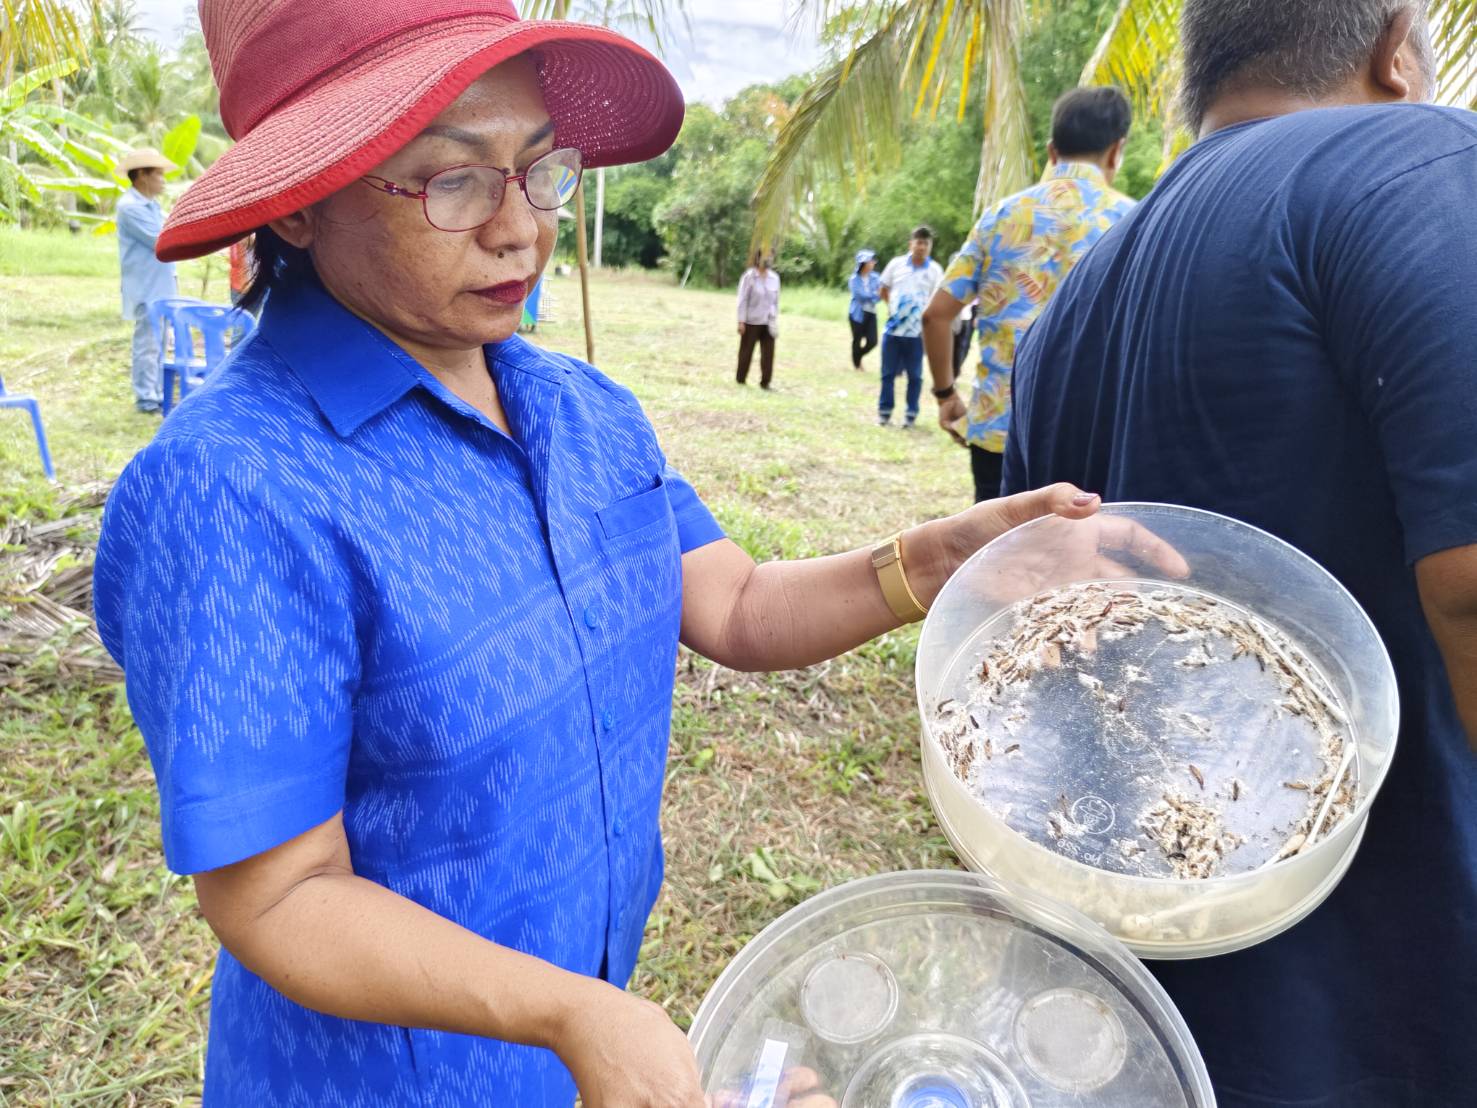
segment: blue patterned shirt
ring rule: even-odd
[[[943,282],[944,272],[941,266],[930,257],[921,265],[915,265],[908,253],[891,260],[880,275],[880,286],[889,290],[889,316],[884,327],[885,335],[901,338],[921,338],[923,313],[934,294]]]
[[[658,817],[668,739],[682,592],[681,555],[722,535],[691,487],[669,467],[635,398],[584,363],[511,339],[485,352],[515,436],[506,435],[315,285],[272,298],[260,329],[207,386],[191,396],[123,473],[107,505],[96,565],[96,612],[105,643],[127,672],[127,694],[157,774],[167,863],[181,874],[213,869],[270,849],[342,812],[355,871],[497,943],[621,985],[628,979],[663,874]],[[293,1004],[222,951],[215,972],[205,1088],[206,1105],[570,1105],[576,1090],[553,1053],[481,1038],[335,1019]]]
[[[851,296],[849,307],[849,317],[853,322],[862,323],[866,314],[875,314],[877,304],[880,299],[880,290],[881,284],[880,275],[874,271],[864,276],[856,272],[848,279]]]

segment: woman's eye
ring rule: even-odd
[[[428,188],[432,193],[445,195],[456,193],[466,188],[470,183],[472,175],[468,173],[440,174],[429,182]]]

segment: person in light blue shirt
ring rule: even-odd
[[[849,313],[852,335],[852,362],[855,369],[861,372],[863,357],[878,345],[877,305],[880,300],[880,275],[876,273],[876,253],[869,249],[863,249],[856,254],[856,268],[849,282],[851,297]]]
[[[157,260],[154,246],[164,223],[164,214],[157,199],[163,194],[166,173],[177,168],[154,149],[139,149],[127,155],[120,163],[119,170],[127,174],[131,187],[118,202],[115,215],[119,247],[123,318],[135,321],[132,349],[132,383],[137,411],[153,414],[161,412],[162,392],[157,340],[148,317],[148,306],[152,301],[177,295],[175,265]]]

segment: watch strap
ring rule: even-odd
[[[898,533],[875,547],[872,552],[872,562],[882,592],[893,614],[904,623],[916,622],[927,616],[927,608],[919,602],[907,579],[902,560],[902,536]]]

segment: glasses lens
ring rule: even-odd
[[[530,203],[537,208],[549,211],[560,209],[572,199],[580,180],[582,163],[580,151],[570,148],[553,150],[535,162],[528,170],[526,182],[527,195]]]
[[[429,222],[439,230],[460,231],[475,229],[491,220],[501,203],[506,185],[506,177],[497,169],[480,166],[462,166],[449,169],[436,174],[427,181],[425,207]]]

